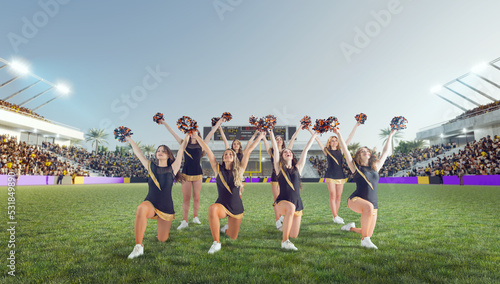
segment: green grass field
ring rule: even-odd
[[[156,221],[149,220],[144,241],[145,255],[133,260],[126,259],[134,245],[134,221],[136,207],[147,194],[147,184],[92,185],[16,187],[16,277],[8,276],[8,262],[7,201],[7,187],[0,188],[4,206],[2,217],[4,228],[1,234],[2,282],[45,283],[69,282],[74,283],[125,283],[130,282],[177,283],[181,282],[198,283],[314,283],[337,282],[402,283],[498,283],[500,279],[500,223],[499,219],[500,187],[466,187],[423,185],[393,185],[381,184],[379,188],[379,217],[372,240],[379,250],[369,250],[360,247],[360,235],[340,230],[340,225],[333,224],[328,202],[326,184],[303,184],[302,196],[305,208],[299,237],[292,241],[300,251],[293,252],[280,250],[281,233],[275,229],[270,186],[261,184],[247,184],[243,198],[245,214],[238,239],[234,241],[226,237],[221,238],[222,250],[214,255],[206,254],[212,243],[207,216],[207,207],[216,200],[217,192],[214,185],[203,184],[200,213],[201,225],[191,224],[186,230],[176,231],[181,219],[182,196],[179,184],[175,186],[173,192],[176,215],[168,241],[164,244],[156,241]],[[339,214],[346,222],[355,221],[359,226],[359,215],[346,208],[346,200],[355,187],[348,183],[344,189],[342,204]]]

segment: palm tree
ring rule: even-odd
[[[144,153],[148,156],[149,156],[153,153],[154,153],[156,149],[154,144],[149,144],[151,145],[144,145],[142,149],[143,149]]]
[[[350,143],[347,148],[348,148],[349,152],[353,158],[358,148],[360,148],[360,143],[358,142],[354,143]]]
[[[87,142],[91,141],[92,142],[92,146],[93,148],[95,143],[95,151],[97,154],[98,150],[99,143],[103,144],[104,143],[109,144],[106,140],[108,136],[104,129],[95,129],[93,128],[88,130],[88,133],[85,134],[85,141]]]
[[[380,139],[384,139],[384,145],[387,140],[391,132],[391,128],[389,127],[388,127],[384,129],[380,129],[381,132],[379,134]],[[403,136],[401,132],[400,131],[396,131],[393,136],[392,139],[391,143],[392,145],[392,153],[394,153],[394,144],[399,140],[403,138]]]
[[[128,149],[126,147],[122,146],[115,146],[115,155],[123,156],[126,152],[127,154]]]

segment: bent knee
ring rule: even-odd
[[[169,236],[170,235],[165,235],[167,236],[158,236],[158,241],[162,242],[166,242],[168,240]]]

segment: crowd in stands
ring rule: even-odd
[[[482,105],[473,109],[467,111],[456,117],[447,123],[451,123],[459,120],[468,118],[472,117],[486,113],[496,110],[500,108],[500,101],[496,101],[486,105]]]
[[[83,170],[79,167],[74,167],[67,161],[62,161],[55,155],[46,150],[34,145],[29,145],[25,142],[18,142],[16,137],[10,137],[7,135],[0,135],[0,174],[6,175],[12,172],[17,175],[60,175],[58,174],[71,175],[75,174],[79,175],[83,175]]]
[[[496,175],[500,174],[500,137],[495,135],[492,139],[489,135],[486,137],[482,138],[478,141],[467,143],[463,150],[461,150],[457,153],[443,157],[439,157],[430,163],[425,167],[412,170],[410,175],[415,176],[438,176],[461,175]]]
[[[132,154],[128,152],[120,153],[111,152],[97,153],[90,153],[85,149],[72,146],[68,147],[60,146],[57,144],[43,143],[43,147],[48,149],[52,152],[67,159],[71,160],[81,165],[84,169],[97,171],[99,175],[109,177],[146,177],[147,172],[137,158]]]
[[[27,115],[32,116],[36,118],[46,120],[44,117],[39,115],[31,110],[31,109],[19,106],[15,104],[10,103],[2,100],[0,100],[0,107],[2,107],[4,109],[8,109],[8,110]]]
[[[380,177],[388,177],[392,176],[398,172],[404,170],[408,170],[412,168],[415,164],[431,159],[448,151],[457,147],[456,143],[446,143],[448,144],[435,145],[425,148],[418,148],[411,151],[407,154],[397,153],[392,155],[388,157],[382,168],[380,172]]]

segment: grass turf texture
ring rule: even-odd
[[[0,248],[3,266],[1,282],[16,280],[25,283],[77,282],[89,283],[112,282],[118,283],[135,282],[245,283],[260,282],[367,282],[373,283],[430,282],[491,283],[500,281],[500,227],[499,214],[500,187],[470,187],[422,185],[394,185],[380,184],[379,189],[379,217],[372,240],[380,250],[369,250],[360,247],[360,235],[340,230],[341,225],[334,224],[328,202],[328,192],[325,184],[308,183],[303,185],[302,196],[305,208],[299,238],[291,239],[300,251],[294,252],[280,250],[281,234],[275,227],[270,185],[247,183],[243,198],[245,213],[238,239],[234,241],[221,235],[222,250],[214,255],[206,254],[213,241],[208,227],[207,208],[218,198],[215,185],[203,184],[200,211],[201,226],[192,223],[182,231],[175,230],[182,219],[182,196],[179,184],[174,187],[173,193],[176,216],[167,243],[161,243],[156,240],[156,221],[149,219],[144,241],[145,255],[133,260],[126,259],[134,245],[134,221],[136,207],[147,194],[147,184],[47,186],[17,186],[16,191],[16,277],[7,276],[8,232],[4,229],[0,235],[4,243]],[[354,191],[354,185],[346,184],[339,214],[347,222],[355,221],[359,227],[359,215],[346,208],[346,199]],[[3,225],[7,228],[7,189],[3,186],[0,191],[4,199]],[[193,219],[191,204],[189,220]]]

